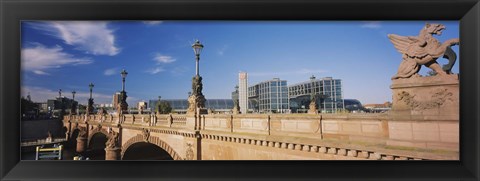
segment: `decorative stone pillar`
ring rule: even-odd
[[[417,115],[439,118],[455,120],[459,120],[459,76],[457,75],[449,74],[451,75],[422,77],[414,77],[406,79],[398,79],[392,80],[391,88],[393,93],[393,101],[391,114],[400,115]]]
[[[76,152],[80,153],[84,153],[82,152],[86,151],[87,145],[87,132],[86,128],[80,127],[79,128],[79,134],[77,138],[76,137],[77,143],[76,148]]]
[[[106,155],[105,156],[105,160],[120,160],[121,158],[120,159],[121,152],[121,148],[115,147],[117,148],[105,148]]]
[[[205,108],[205,102],[206,100],[202,92],[203,86],[202,81],[202,77],[200,76],[196,76],[192,78],[192,93],[189,98],[188,100],[189,104],[189,109],[188,107],[187,113],[194,113],[196,109],[194,108],[199,108],[203,111],[199,112],[202,114],[206,114],[207,112],[207,110]]]
[[[120,160],[121,150],[120,144],[119,141],[119,135],[117,132],[113,131],[112,130],[108,136],[108,139],[106,143],[105,154],[105,160]]]
[[[126,100],[128,96],[127,95],[125,91],[121,91],[120,94],[120,102],[117,106],[117,114],[119,115],[126,114],[128,111],[128,104]]]
[[[82,153],[86,150],[87,146],[87,138],[83,137],[77,137],[76,141],[77,140],[76,152],[81,153]]]

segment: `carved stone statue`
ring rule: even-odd
[[[420,32],[418,36],[401,36],[393,34],[389,34],[388,37],[398,51],[403,54],[403,59],[399,67],[396,75],[392,77],[392,80],[402,78],[409,78],[413,76],[419,77],[418,72],[420,71],[421,65],[424,65],[431,69],[441,76],[449,74],[452,67],[455,62],[456,55],[450,47],[459,44],[459,39],[456,38],[445,41],[442,45],[433,35],[440,35],[445,28],[445,26],[441,24],[428,24],[428,22]],[[442,69],[436,60],[442,56],[449,59],[449,63]]]
[[[78,127],[79,131],[78,138],[86,138],[87,137],[87,133],[86,128],[82,127]]]
[[[232,110],[233,114],[239,114],[240,112],[239,104],[239,100],[237,99],[235,100],[234,101],[234,106]]]
[[[88,102],[86,110],[86,114],[90,114],[93,113],[93,108],[94,100],[95,99],[92,98],[88,99]]]
[[[106,109],[102,107],[102,108],[99,109],[97,113],[99,115],[106,115],[107,113]]]
[[[128,102],[127,104],[126,100],[128,96],[127,96],[125,91],[121,91],[120,94],[119,99],[120,101],[118,105],[117,103],[117,114],[120,115],[126,113],[128,110]]]
[[[187,112],[188,113],[193,113],[195,112],[195,108],[204,108],[206,100],[202,92],[203,87],[202,82],[202,77],[198,76],[196,76],[192,78],[192,91],[193,91],[191,95],[188,99],[189,105]]]
[[[202,82],[202,77],[198,76],[194,76],[192,82],[192,86],[193,94],[201,94],[202,92],[203,87]]]
[[[195,111],[195,104],[196,106],[195,99],[195,95],[191,95],[188,99],[189,106],[187,112],[192,113],[196,112]]]
[[[149,141],[150,134],[150,130],[146,128],[145,127],[142,131],[142,135],[144,139],[144,141],[148,143]]]
[[[119,134],[114,131],[111,131],[108,137],[108,139],[106,143],[106,148],[110,148],[111,149],[119,147]]]
[[[308,113],[311,114],[317,114],[318,112],[317,108],[315,107],[317,106],[316,103],[316,96],[312,95],[311,97],[311,101],[310,101]]]

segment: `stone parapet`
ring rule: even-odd
[[[101,122],[99,116],[87,117],[88,122],[83,122],[85,117],[78,115],[65,117],[64,123],[68,126],[69,130],[75,129],[77,125],[81,126],[90,125],[109,127],[115,129],[122,127],[122,145],[129,139],[142,134],[142,130],[147,129],[153,134],[163,134],[162,139],[172,139],[169,144],[182,145],[178,152],[182,158],[185,153],[186,145],[174,141],[190,139],[190,144],[196,148],[207,149],[203,143],[208,140],[232,142],[246,145],[284,148],[291,151],[305,151],[314,150],[320,152],[325,148],[327,154],[340,158],[362,159],[364,154],[369,153],[369,158],[394,159],[402,157],[410,159],[458,159],[458,147],[459,143],[458,120],[433,120],[424,115],[406,115],[388,113],[378,114],[363,114],[342,113],[338,114],[264,114],[213,114],[201,115],[199,122],[195,116],[182,114],[162,115],[123,115],[127,120],[118,125],[114,120],[119,119],[114,116],[108,117]],[[142,119],[154,120],[147,124],[140,124]],[[200,134],[200,138],[194,138],[195,131]],[[201,159],[210,159],[207,154]],[[416,154],[417,150],[427,150]]]

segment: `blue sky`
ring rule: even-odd
[[[58,95],[58,89],[63,89],[63,95],[70,97],[73,90],[77,92],[76,99],[85,104],[88,97],[88,85],[91,81],[95,86],[93,90],[95,103],[111,103],[113,94],[121,89],[121,80],[120,71],[125,68],[128,72],[126,87],[129,105],[135,105],[137,101],[155,99],[159,96],[166,99],[179,98],[186,98],[191,88],[191,78],[195,73],[195,59],[191,46],[197,38],[205,46],[200,57],[200,74],[203,78],[204,87],[203,91],[206,99],[231,98],[231,93],[238,82],[238,73],[243,70],[249,74],[248,81],[250,85],[277,77],[287,81],[291,84],[309,80],[310,75],[314,75],[318,78],[331,77],[343,80],[344,98],[357,99],[364,104],[391,101],[390,79],[396,72],[402,58],[387,37],[387,33],[405,36],[417,36],[419,31],[425,26],[425,21],[377,21],[373,22],[365,21],[108,21],[24,21],[22,25],[22,95],[30,94],[33,100],[41,102]],[[439,36],[435,36],[441,41],[459,37],[459,21],[432,21],[431,23],[442,23],[448,28]],[[458,73],[459,58],[453,69],[453,73]],[[420,73],[424,75],[430,69],[423,67]],[[438,59],[439,64],[446,64],[446,59]],[[459,54],[459,46],[454,46],[453,50]]]

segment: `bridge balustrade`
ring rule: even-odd
[[[154,115],[156,118],[156,124],[153,126],[163,126],[170,127],[170,121],[169,123],[170,115],[160,114],[162,115]]]
[[[187,120],[186,116],[175,115],[171,115],[172,117],[172,127],[185,127],[186,125]]]
[[[123,123],[128,124],[133,124],[134,120],[134,115],[130,114],[124,114],[123,117]]]

